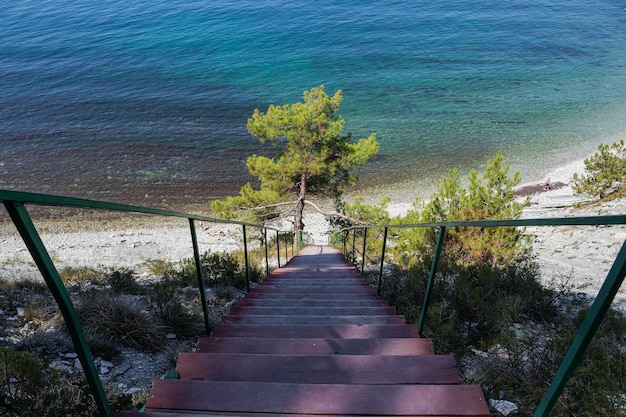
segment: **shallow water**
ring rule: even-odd
[[[12,1],[0,15],[0,187],[159,205],[199,202],[234,193],[248,179],[244,159],[252,153],[269,152],[246,132],[245,124],[254,109],[301,100],[302,91],[324,84],[330,94],[340,88],[345,93],[341,114],[357,138],[376,131],[381,147],[379,155],[359,172],[363,187],[410,200],[429,189],[451,167],[480,168],[499,150],[526,181],[539,179],[554,167],[587,155],[600,143],[619,138],[626,129],[624,117],[626,90],[626,13],[616,1],[576,0],[563,4],[545,0],[495,2],[483,0],[442,2],[376,1],[184,1],[179,0],[75,2],[67,0]]]

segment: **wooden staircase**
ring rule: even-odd
[[[230,416],[285,417],[291,415],[310,416],[490,416],[480,387],[461,385],[453,356],[433,354],[432,340],[420,338],[414,325],[410,325],[380,298],[338,251],[328,247],[306,247],[284,267],[274,271],[261,285],[250,292],[213,331],[211,337],[200,338],[198,352],[180,354],[177,364],[180,380],[166,379],[155,381],[143,413],[121,412],[119,417]]]

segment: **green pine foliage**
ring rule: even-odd
[[[215,200],[212,204],[213,211],[221,217],[231,219],[235,218],[262,222],[281,215],[279,208],[285,205],[292,207],[290,214],[294,216],[295,231],[303,230],[302,213],[308,195],[327,196],[336,199],[340,199],[342,187],[354,185],[358,178],[349,172],[353,167],[365,164],[379,149],[374,133],[365,139],[353,141],[351,133],[343,134],[345,122],[337,113],[343,97],[341,89],[331,96],[325,94],[323,85],[304,92],[302,102],[277,106],[271,105],[265,113],[256,109],[247,124],[248,131],[262,142],[283,148],[273,157],[254,155],[247,159],[247,170],[258,179],[259,187],[255,189],[250,182],[242,187],[238,196],[231,196],[224,200]]]
[[[576,194],[582,194],[587,195],[597,200],[619,197],[623,195],[626,188],[626,147],[624,139],[611,145],[603,144],[599,145],[598,151],[588,158],[584,160],[585,168],[585,174],[582,175],[574,174],[573,179],[574,184],[573,187]]]
[[[520,217],[527,202],[515,198],[515,187],[522,181],[518,172],[509,178],[509,166],[503,164],[502,154],[498,153],[493,159],[489,160],[484,173],[480,175],[474,169],[469,173],[467,189],[462,186],[460,171],[452,169],[441,181],[428,202],[417,200],[412,211],[396,221],[405,224],[457,221],[507,219],[516,219]],[[462,265],[485,264],[495,266],[507,265],[527,252],[530,247],[528,238],[524,236],[523,230],[512,227],[484,228],[474,227],[454,227],[447,230],[444,258],[449,262]],[[420,263],[432,256],[438,231],[432,228],[399,229],[394,252],[397,260],[408,265]]]

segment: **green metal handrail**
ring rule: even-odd
[[[461,221],[442,222],[415,224],[398,224],[355,226],[343,230],[343,240],[342,244],[344,255],[348,256],[348,244],[350,231],[352,231],[352,258],[354,263],[355,239],[357,230],[384,229],[381,260],[378,282],[378,293],[380,294],[382,286],[383,270],[387,239],[389,229],[424,228],[438,228],[439,232],[430,270],[418,325],[418,333],[422,333],[432,288],[445,238],[447,228],[454,227],[516,227],[539,226],[589,226],[626,225],[626,215],[605,215],[600,216],[505,220]],[[564,358],[553,380],[535,412],[533,417],[548,417],[563,391],[569,379],[575,370],[607,312],[626,275],[626,241],[625,239],[602,286]],[[363,254],[363,264],[365,256],[367,233],[364,231]]]
[[[189,219],[195,264],[207,335],[210,331],[209,317],[195,226],[195,221],[238,225],[242,226],[246,277],[246,288],[250,290],[250,279],[246,227],[255,227],[263,230],[266,259],[266,271],[269,275],[267,230],[276,230],[278,264],[280,267],[280,236],[291,232],[283,232],[274,228],[244,222],[230,221],[204,216],[173,211],[84,199],[14,191],[0,190],[0,199],[28,249],[60,309],[76,350],[100,415],[104,417],[113,417],[113,412],[109,404],[98,374],[75,308],[58,272],[25,206],[26,204],[63,207],[85,208]],[[289,253],[285,252],[286,259]]]

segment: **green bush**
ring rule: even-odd
[[[95,415],[95,408],[87,385],[84,381],[78,382],[71,382],[63,380],[57,373],[48,369],[42,361],[27,352],[16,352],[6,348],[0,348],[0,416],[13,417],[63,417],[70,416],[85,417]]]
[[[100,291],[95,291],[81,295],[75,307],[85,332],[93,339],[106,342],[117,343],[145,351],[157,351],[162,350],[165,344],[164,336],[166,332],[162,324],[155,320],[138,305],[119,297]]]
[[[584,160],[585,168],[585,174],[582,175],[574,174],[573,179],[574,184],[573,187],[576,194],[584,194],[596,199],[602,200],[611,197],[618,197],[623,195],[626,184],[626,143],[622,140],[611,145],[603,144],[599,145],[598,151],[588,158]]]
[[[107,280],[113,292],[119,294],[123,293],[132,294],[136,294],[140,293],[142,289],[140,285],[136,282],[133,270],[127,269],[118,269],[110,271],[107,275]]]
[[[453,169],[438,185],[436,191],[427,203],[417,199],[413,209],[405,216],[394,220],[401,224],[428,223],[454,221],[511,219],[519,219],[527,202],[516,200],[515,188],[521,181],[519,173],[515,173],[511,179],[508,175],[509,166],[503,164],[503,157],[499,154],[488,162],[485,172],[480,177],[474,169],[469,173],[467,189],[463,188],[459,170]],[[447,230],[443,256],[447,263],[455,263],[464,265],[483,264],[499,267],[506,265],[525,255],[530,249],[530,240],[521,229],[513,227],[454,227]],[[419,264],[431,257],[436,243],[438,230],[431,228],[409,228],[396,230],[396,243],[391,250],[396,260],[402,264]]]
[[[64,284],[68,285],[85,283],[100,284],[106,280],[105,273],[101,270],[90,267],[65,267],[59,270],[59,274]]]
[[[525,260],[502,268],[493,268],[487,265],[478,265],[446,267],[449,272],[445,274],[439,273],[433,286],[424,333],[436,341],[438,352],[443,353],[453,352],[461,357],[467,353],[467,346],[487,346],[503,335],[510,325],[519,321],[533,321],[541,323],[554,319],[557,313],[553,293],[542,286],[537,265],[530,261]],[[428,271],[425,266],[416,266],[406,270],[397,270],[383,281],[383,296],[390,301],[409,322],[417,323],[421,310],[428,277]]]
[[[201,313],[202,309],[201,301],[199,297],[195,297],[189,302],[185,302],[186,291],[178,285],[178,282],[169,278],[164,278],[163,280],[154,284],[149,294],[151,310],[176,334],[184,337],[195,336],[205,333],[204,320]],[[197,294],[198,290],[194,288],[192,293]]]

